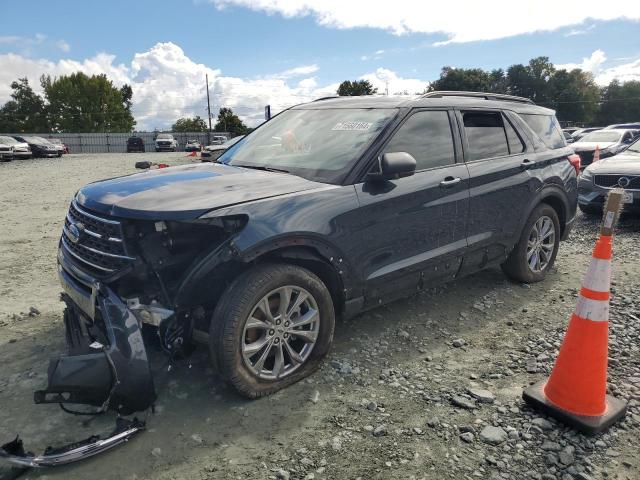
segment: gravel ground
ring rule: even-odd
[[[119,449],[74,466],[25,472],[23,478],[72,479],[213,479],[224,478],[327,479],[340,478],[383,479],[630,479],[640,479],[640,294],[640,219],[622,217],[614,245],[614,279],[611,315],[609,390],[615,396],[629,400],[629,415],[604,435],[585,437],[529,409],[521,400],[522,388],[549,375],[596,238],[599,219],[580,216],[569,241],[563,243],[553,271],[542,284],[521,285],[508,282],[499,270],[489,270],[337,324],[334,350],[321,369],[309,379],[263,400],[249,401],[239,398],[211,372],[204,348],[169,369],[163,355],[152,352],[154,374],[159,395],[157,413],[148,417],[148,430]],[[55,406],[33,406],[32,391],[45,385],[48,357],[64,350],[62,310],[55,270],[55,254],[62,220],[74,191],[89,181],[133,172],[135,160],[146,159],[176,164],[190,161],[182,154],[83,155],[0,164],[0,259],[0,442],[21,434],[28,448],[40,451],[47,445],[76,440],[112,427],[112,416],[89,420],[64,414]],[[12,473],[0,470],[0,480],[11,478]]]

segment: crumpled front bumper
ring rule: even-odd
[[[114,411],[121,415],[128,415],[151,408],[156,396],[153,381],[140,327],[138,321],[134,315],[112,290],[78,269],[59,252],[59,276],[64,291],[61,297],[66,304],[64,316],[68,353],[50,360],[47,389],[34,392],[34,403],[82,404],[97,407],[96,412]],[[27,467],[64,464],[80,460],[102,452],[122,443],[144,427],[144,423],[137,420],[128,420],[118,417],[115,430],[104,440],[97,436],[59,448],[48,448],[43,455],[36,456],[25,451],[19,438],[0,447],[0,458],[16,465]]]

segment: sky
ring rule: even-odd
[[[127,83],[133,87],[133,111],[139,130],[167,129],[179,117],[197,115],[207,118],[205,78],[208,74],[213,114],[221,107],[230,107],[252,127],[263,121],[264,105],[271,104],[273,112],[323,96],[333,95],[342,80],[367,79],[383,93],[419,93],[438,77],[442,66],[491,69],[527,62],[533,57],[546,56],[559,68],[581,68],[591,71],[602,86],[617,77],[620,81],[640,80],[640,8],[635,0],[607,2],[587,0],[575,1],[455,0],[434,5],[418,0],[227,0],[111,0],[104,2],[81,0],[0,0],[0,105],[9,99],[11,81],[26,76],[38,92],[41,74],[56,76],[82,71],[88,74],[105,73],[117,86]]]

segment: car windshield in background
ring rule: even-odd
[[[618,142],[622,134],[619,132],[611,130],[612,131],[605,131],[604,130],[590,133],[584,136],[579,142]]]
[[[19,142],[11,137],[4,136],[0,136],[0,143],[7,145],[14,145],[21,142]]]
[[[171,139],[173,138],[172,135],[166,134],[159,134],[157,137],[157,139]]]
[[[629,146],[626,150],[626,152],[630,152],[640,154],[640,140],[637,140]]]
[[[218,162],[237,166],[282,170],[313,180],[334,183],[349,170],[371,142],[397,112],[397,109],[296,109],[286,111],[275,117],[243,140],[239,146],[227,151]]]
[[[52,143],[48,141],[48,140],[41,137],[33,136],[32,137],[28,137],[28,139],[32,141],[34,143],[45,145],[49,145]]]

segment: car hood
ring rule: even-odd
[[[595,151],[596,147],[599,147],[601,150],[606,148],[617,143],[618,142],[585,142],[577,141],[570,145],[576,152],[589,151]]]
[[[78,191],[76,200],[83,206],[94,211],[118,217],[154,220],[179,220],[194,219],[211,210],[229,206],[307,190],[332,187],[326,184],[314,182],[290,174],[262,171],[210,163],[204,163],[158,169],[89,184]]]
[[[623,152],[623,153],[601,160],[590,165],[585,169],[593,174],[605,174],[610,173],[640,175],[640,154],[629,152]]]

